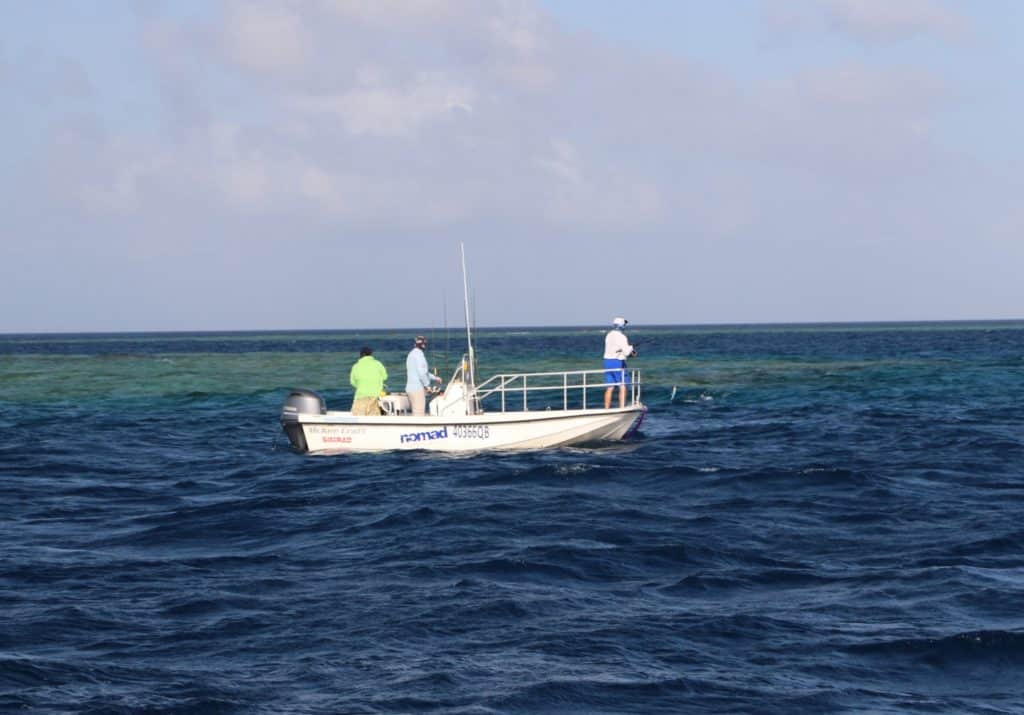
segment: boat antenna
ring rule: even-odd
[[[477,307],[478,303],[477,296],[477,292],[474,286],[472,293],[472,299],[470,305],[471,305],[472,321],[474,332],[479,333],[479,326],[477,318]],[[474,363],[475,361],[475,355],[474,357]],[[475,370],[475,364],[474,366],[474,372]]]
[[[468,283],[465,256],[464,243],[460,242],[460,250],[463,276],[464,292],[465,315],[467,335],[468,356],[469,364],[468,384],[471,393],[475,388],[475,378],[474,371],[475,355],[472,340]]]

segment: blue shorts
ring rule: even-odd
[[[604,359],[605,379],[605,383],[610,385],[621,384],[630,384],[629,374],[626,368],[626,361],[617,359]]]

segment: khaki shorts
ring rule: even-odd
[[[382,415],[380,407],[378,397],[360,397],[354,399],[351,410],[352,416],[367,416]]]

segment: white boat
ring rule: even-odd
[[[619,383],[607,385],[604,370],[503,374],[495,375],[477,386],[475,381],[476,363],[469,318],[468,290],[463,253],[463,278],[466,301],[467,351],[444,390],[429,402],[427,416],[412,416],[408,396],[402,393],[381,397],[382,414],[378,416],[354,416],[348,411],[327,410],[324,399],[312,390],[293,389],[286,398],[280,417],[281,425],[295,451],[315,453],[372,452],[415,449],[448,452],[539,449],[620,440],[636,431],[647,412],[641,400],[640,370],[629,369],[621,376],[628,395],[624,406],[603,408],[603,392],[613,386],[613,404],[618,402]]]
[[[554,373],[526,373],[497,375],[475,388],[465,380],[465,371],[460,367],[446,389],[429,403],[429,415],[414,418],[409,411],[409,399],[404,393],[380,398],[385,414],[378,416],[353,416],[349,411],[328,411],[322,396],[309,390],[293,390],[287,397],[279,420],[293,447],[300,452],[325,453],[353,451],[384,451],[414,449],[450,452],[497,450],[536,449],[619,440],[637,430],[647,410],[640,400],[639,370],[631,370],[626,407],[587,407],[587,392],[604,393],[603,370]],[[550,405],[551,392],[562,392],[560,404]],[[498,402],[496,411],[484,409],[483,403]],[[535,405],[547,398],[548,405],[530,408],[531,395]],[[602,394],[591,394],[591,402],[602,400]]]

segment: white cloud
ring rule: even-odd
[[[214,94],[205,125],[191,114],[178,146],[169,148],[156,136],[149,152],[110,153],[106,194],[90,188],[90,206],[162,201],[162,195],[143,195],[147,187],[177,186],[180,194],[219,198],[225,211],[245,215],[301,215],[311,221],[382,229],[509,219],[583,230],[618,231],[665,225],[671,205],[688,207],[682,217],[699,231],[743,230],[752,219],[736,219],[736,207],[755,199],[753,184],[715,171],[717,185],[728,188],[728,201],[709,206],[700,198],[708,163],[724,156],[744,156],[859,180],[867,170],[889,171],[886,155],[921,150],[938,90],[926,74],[868,70],[853,64],[799,75],[779,83],[745,87],[721,72],[710,75],[680,60],[643,58],[561,36],[530,3],[467,4],[326,2],[321,5],[233,5],[211,36],[234,38],[229,60],[181,29],[160,33],[159,55],[174,57],[184,47],[198,56],[172,76],[175,85],[202,86],[208,73],[222,73],[246,92],[249,104],[243,113]],[[392,25],[409,28],[395,52],[372,52],[372,47],[393,42]],[[449,40],[475,27],[469,43],[451,48]],[[286,31],[272,42],[267,37],[276,26]],[[281,72],[278,84],[260,81]]]
[[[959,40],[970,33],[970,24],[965,16],[955,11],[944,0],[824,0],[812,3],[774,2],[770,0],[761,0],[761,15],[766,27],[774,33],[784,35],[817,34],[831,31],[845,35],[861,43],[870,44],[892,43],[918,36],[929,36],[952,40]]]
[[[537,159],[536,164],[553,180],[548,185],[543,201],[543,213],[553,224],[602,231],[637,230],[663,219],[664,200],[658,187],[641,176],[631,176],[619,170],[586,168],[575,146],[566,139],[552,140],[550,153]]]
[[[417,76],[406,87],[390,86],[385,82],[372,80],[339,95],[298,97],[291,101],[294,107],[305,113],[333,115],[339,119],[346,130],[353,135],[407,136],[415,133],[420,126],[430,122],[472,112],[473,92],[466,84],[450,79],[444,75],[423,73]],[[363,71],[362,76],[367,78],[374,74]]]
[[[911,117],[929,113],[946,95],[945,87],[938,77],[923,70],[890,66],[882,69],[856,64],[845,64],[836,66],[813,70],[798,76],[808,97],[816,103],[847,110],[856,108],[873,113],[895,114]]]
[[[172,172],[180,175],[199,168],[197,190],[219,196],[239,214],[253,216],[305,216],[314,221],[370,228],[411,228],[449,224],[465,217],[473,205],[472,193],[444,178],[426,186],[418,176],[405,176],[399,172],[352,168],[326,155],[316,156],[295,152],[281,145],[261,146],[236,125],[221,124],[213,128],[206,136],[196,137]]]
[[[783,172],[795,169],[850,188],[873,184],[873,190],[884,192],[883,188],[924,171],[929,163],[943,160],[943,154],[930,135],[933,119],[949,99],[947,87],[934,75],[916,68],[890,67],[876,68],[851,63],[809,70],[782,79],[765,81],[751,98],[759,120],[740,132],[736,147]]]
[[[223,29],[224,42],[229,56],[242,66],[254,70],[274,71],[299,69],[306,63],[311,38],[300,13],[280,5],[240,2],[231,4]]]
[[[330,11],[346,18],[380,28],[389,29],[398,24],[407,24],[436,23],[449,19],[455,15],[472,11],[472,2],[454,2],[450,0],[322,0],[323,6]]]
[[[543,41],[541,34],[542,17],[531,4],[519,2],[499,4],[496,13],[487,19],[486,26],[491,36],[499,48],[508,49],[520,56],[528,56],[536,54],[542,49]]]
[[[830,0],[826,7],[831,19],[839,28],[864,41],[877,42],[897,40],[916,35],[931,34],[948,38],[958,38],[968,31],[967,20],[937,0]]]
[[[213,178],[222,195],[233,205],[240,208],[258,211],[272,207],[274,202],[279,198],[272,183],[271,177],[281,175],[270,170],[263,161],[255,158],[238,160],[215,167]]]
[[[868,175],[900,175],[927,161],[930,120],[944,89],[926,72],[887,67],[874,70],[853,63],[746,85],[720,71],[690,65],[680,59],[645,57],[561,34],[531,3],[324,2],[234,5],[210,27],[164,26],[150,34],[158,65],[173,64],[163,87],[171,102],[185,86],[205,101],[201,111],[188,112],[169,135],[136,136],[131,151],[97,150],[105,179],[83,193],[92,208],[163,203],[168,189],[181,201],[198,201],[230,214],[300,216],[306,221],[381,229],[509,220],[581,230],[619,231],[683,221],[695,231],[745,230],[757,214],[741,206],[758,203],[756,175],[772,166],[824,174],[854,184]],[[703,195],[711,176],[722,201],[708,203]],[[204,39],[227,38],[230,52]],[[182,54],[193,60],[173,65]]]
[[[135,213],[148,204],[152,196],[152,191],[171,165],[169,157],[154,153],[149,153],[139,156],[134,156],[127,152],[122,159],[111,164],[105,172],[90,177],[74,185],[74,191],[77,198],[85,207],[98,214],[126,214]],[[148,182],[153,182],[154,186],[147,186]]]
[[[583,180],[578,163],[576,148],[569,141],[556,139],[551,142],[552,153],[537,160],[538,165],[549,172],[561,182],[574,186],[582,185]]]

